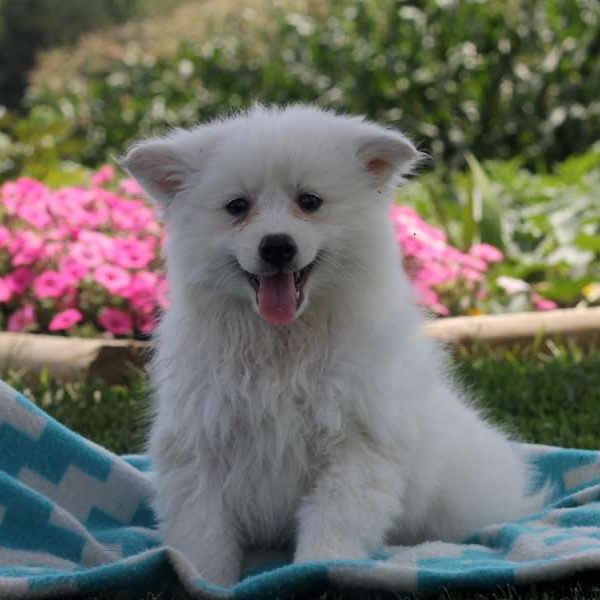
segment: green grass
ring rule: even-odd
[[[46,372],[37,377],[27,374],[23,371],[10,370],[1,377],[16,389],[21,391],[49,414],[71,429],[118,454],[134,453],[143,451],[144,435],[146,428],[149,403],[147,396],[147,382],[143,373],[132,369],[130,381],[127,385],[118,384],[108,385],[101,380],[93,378],[79,381],[66,381],[52,377]]]
[[[463,351],[459,354],[455,370],[459,383],[468,388],[481,406],[485,407],[490,416],[523,441],[567,447],[600,449],[600,350],[585,351],[572,344],[558,344],[548,341],[543,348],[500,352],[481,348],[469,352]]]
[[[460,386],[467,388],[478,404],[486,409],[490,416],[524,441],[589,449],[600,448],[600,349],[585,351],[574,345],[548,342],[535,349],[519,349],[496,351],[488,349],[462,350],[456,356],[454,372]],[[142,450],[148,410],[147,385],[143,372],[133,371],[128,385],[107,385],[99,380],[72,381],[64,382],[45,374],[35,378],[16,371],[4,372],[4,379],[25,394],[55,418],[74,430],[117,453],[136,452]]]
[[[483,406],[493,420],[501,424],[522,441],[592,449],[600,448],[600,349],[584,351],[575,345],[546,342],[527,349],[491,350],[483,347],[457,352],[454,373],[460,384],[468,389],[479,405]],[[107,386],[98,380],[63,383],[45,374],[36,378],[12,371],[4,374],[5,381],[22,391],[53,416],[74,430],[118,453],[141,451],[147,420],[147,385],[143,373],[132,371],[131,384]],[[524,598],[544,600],[600,598],[600,574],[592,574],[555,583],[518,589],[505,587],[485,592],[447,592],[438,597],[445,600],[460,600],[471,598],[490,600]],[[359,592],[339,594],[332,592],[324,595],[294,596],[295,600],[307,598],[323,600],[383,600],[408,598],[404,595]]]

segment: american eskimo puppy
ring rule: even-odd
[[[527,494],[527,468],[505,435],[486,422],[447,379],[443,354],[422,333],[423,322],[400,261],[399,252],[388,213],[394,188],[421,156],[405,135],[358,117],[341,116],[307,105],[281,108],[262,107],[134,145],[123,159],[124,166],[161,208],[167,228],[166,258],[171,300],[158,329],[152,376],[156,408],[148,446],[155,474],[155,508],[165,543],[183,552],[207,580],[227,586],[239,579],[244,548],[291,546],[295,562],[366,558],[386,543],[411,544],[424,540],[460,541],[480,527],[525,515],[541,502]]]

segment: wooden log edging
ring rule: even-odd
[[[426,323],[426,332],[428,336],[451,345],[464,344],[468,345],[478,342],[494,346],[530,343],[538,336],[545,338],[551,337],[572,338],[587,345],[593,341],[600,341],[600,307],[587,308],[563,309],[549,311],[448,318]]]
[[[98,338],[79,338],[32,334],[0,332],[0,367],[20,369],[35,373],[45,369],[54,375],[68,377],[90,374],[99,376],[109,383],[126,382],[131,365],[143,366],[150,355],[148,342],[129,340],[109,340]],[[428,322],[425,327],[425,334],[451,346],[479,343],[495,346],[530,343],[538,336],[545,338],[550,337],[573,338],[586,345],[595,341],[600,348],[600,307],[580,309],[564,309],[551,311],[469,317],[454,317]]]
[[[149,343],[132,340],[108,340],[100,338],[85,338],[54,336],[50,335],[0,332],[0,365],[3,370],[9,368],[37,373],[45,369],[55,376],[71,377],[75,375],[81,376],[86,373],[100,376],[110,383],[125,382],[130,365],[143,366],[149,354]]]

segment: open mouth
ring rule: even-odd
[[[294,319],[297,311],[304,299],[303,289],[315,261],[295,272],[283,272],[272,275],[258,275],[243,271],[256,295],[256,302],[260,315],[271,324],[284,325],[291,323]]]

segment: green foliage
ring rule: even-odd
[[[309,1],[306,12],[293,12],[286,3],[264,6],[268,19],[257,18],[259,11],[246,10],[214,24],[212,32],[197,42],[183,40],[177,51],[167,56],[152,54],[152,47],[139,48],[133,39],[120,56],[100,56],[95,46],[76,70],[62,72],[62,86],[49,85],[50,74],[28,92],[30,126],[21,124],[8,127],[17,152],[9,171],[13,174],[33,167],[31,157],[40,146],[30,133],[37,130],[44,139],[44,160],[81,159],[86,165],[97,165],[141,135],[174,126],[189,126],[229,109],[242,107],[257,99],[267,102],[311,101],[366,115],[403,128],[428,152],[452,166],[463,165],[467,150],[482,159],[523,155],[528,164],[550,164],[576,151],[582,151],[600,135],[600,3],[583,0],[492,0],[484,3],[477,0],[412,2],[380,0],[337,0],[326,4]]]
[[[493,277],[506,276],[522,279],[534,286],[536,291],[564,306],[573,306],[578,303],[597,303],[600,299],[590,286],[600,281],[600,203],[597,198],[600,187],[600,144],[596,144],[583,154],[570,157],[550,172],[534,174],[522,167],[522,159],[479,162],[471,155],[467,155],[468,170],[451,174],[440,171],[424,175],[402,190],[398,197],[399,202],[413,205],[429,221],[443,228],[451,244],[466,251],[472,244],[482,242],[494,245],[504,253],[506,260],[491,268]],[[512,310],[522,309],[519,297],[515,297]]]
[[[80,33],[124,21],[143,12],[143,0],[45,0],[4,0],[0,5],[0,96],[3,104],[13,107],[17,106],[26,84],[27,71],[34,65],[36,52],[41,49],[63,44],[72,44]]]

